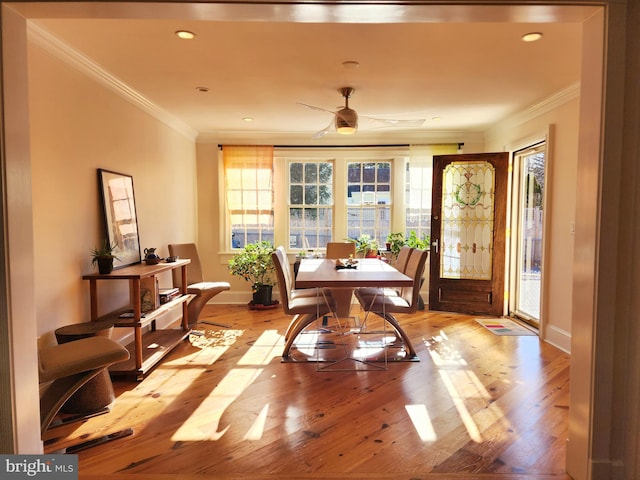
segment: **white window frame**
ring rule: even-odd
[[[325,162],[334,162],[334,177],[332,225],[333,241],[342,241],[347,239],[347,215],[345,206],[347,205],[347,164],[351,162],[375,162],[386,161],[392,163],[391,182],[393,200],[391,204],[391,232],[406,232],[405,217],[406,213],[405,204],[405,170],[410,155],[409,146],[380,146],[376,147],[343,147],[327,148],[299,147],[274,147],[274,246],[282,245],[292,253],[302,249],[289,249],[288,180],[288,162],[303,161]],[[225,225],[226,230],[223,234],[225,239],[229,239],[225,245],[228,252],[232,251],[230,243],[230,225]],[[224,178],[221,178],[221,186],[224,191]],[[380,238],[379,240],[383,246],[386,239]],[[225,197],[225,192],[221,191],[221,197]]]
[[[314,250],[319,247],[315,245],[306,245],[303,240],[302,245],[291,246],[292,237],[295,237],[297,244],[298,236],[298,232],[291,232],[291,211],[298,208],[307,209],[324,209],[329,211],[332,220],[335,211],[334,204],[336,186],[335,179],[335,161],[323,159],[308,159],[289,159],[286,161],[287,195],[287,222],[289,230],[289,240],[285,245],[288,250],[296,251],[308,249]],[[303,170],[305,165],[312,164],[319,166],[323,164],[331,165],[332,170],[331,195],[331,202],[326,204],[319,203],[306,205],[304,202],[300,204],[291,204],[290,200],[291,187],[290,174],[291,164],[303,164]],[[321,235],[321,228],[309,229],[316,232],[316,236]],[[330,224],[330,240],[334,230]],[[305,239],[307,231],[303,230]],[[307,185],[303,180],[302,185]]]

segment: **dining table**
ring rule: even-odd
[[[396,269],[386,261],[376,258],[357,258],[351,266],[347,259],[308,258],[302,260],[299,266],[296,279],[296,288],[316,288],[321,296],[326,289],[334,292],[344,289],[351,290],[364,287],[371,287],[380,289],[380,294],[385,294],[386,289],[393,288],[412,287],[413,279]],[[332,313],[338,319],[337,311],[348,311],[350,305],[337,305],[334,301],[342,298],[344,302],[351,302],[351,297],[333,295]],[[284,355],[288,356],[295,339],[289,339],[285,347]],[[406,335],[397,324],[394,328],[400,338],[408,340]],[[413,346],[409,348],[413,353]]]

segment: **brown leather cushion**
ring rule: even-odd
[[[130,357],[128,350],[116,342],[106,337],[90,337],[58,345],[45,347],[39,351],[39,370],[40,384],[86,371],[93,370],[126,360]]]

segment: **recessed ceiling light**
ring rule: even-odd
[[[251,117],[243,117],[242,120],[246,122],[252,122],[254,119]]]
[[[431,118],[432,121],[437,122],[442,120],[442,117],[438,116],[435,116]]]
[[[543,36],[543,34],[539,32],[531,32],[526,34],[521,37],[521,40],[525,42],[534,42],[540,40]]]
[[[181,39],[192,39],[196,36],[193,32],[185,30],[179,30],[175,32],[176,36]]]
[[[197,89],[196,90],[200,92],[205,93],[209,91],[209,89],[208,87],[200,86],[195,88]]]
[[[359,62],[355,61],[346,61],[342,63],[342,66],[346,69],[355,69],[359,67],[360,66]]]

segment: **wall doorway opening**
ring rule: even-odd
[[[511,210],[512,214],[512,230],[511,240],[512,262],[509,301],[509,314],[518,318],[538,328],[540,324],[542,307],[544,224],[546,164],[546,142],[541,142],[516,152],[513,157]]]

